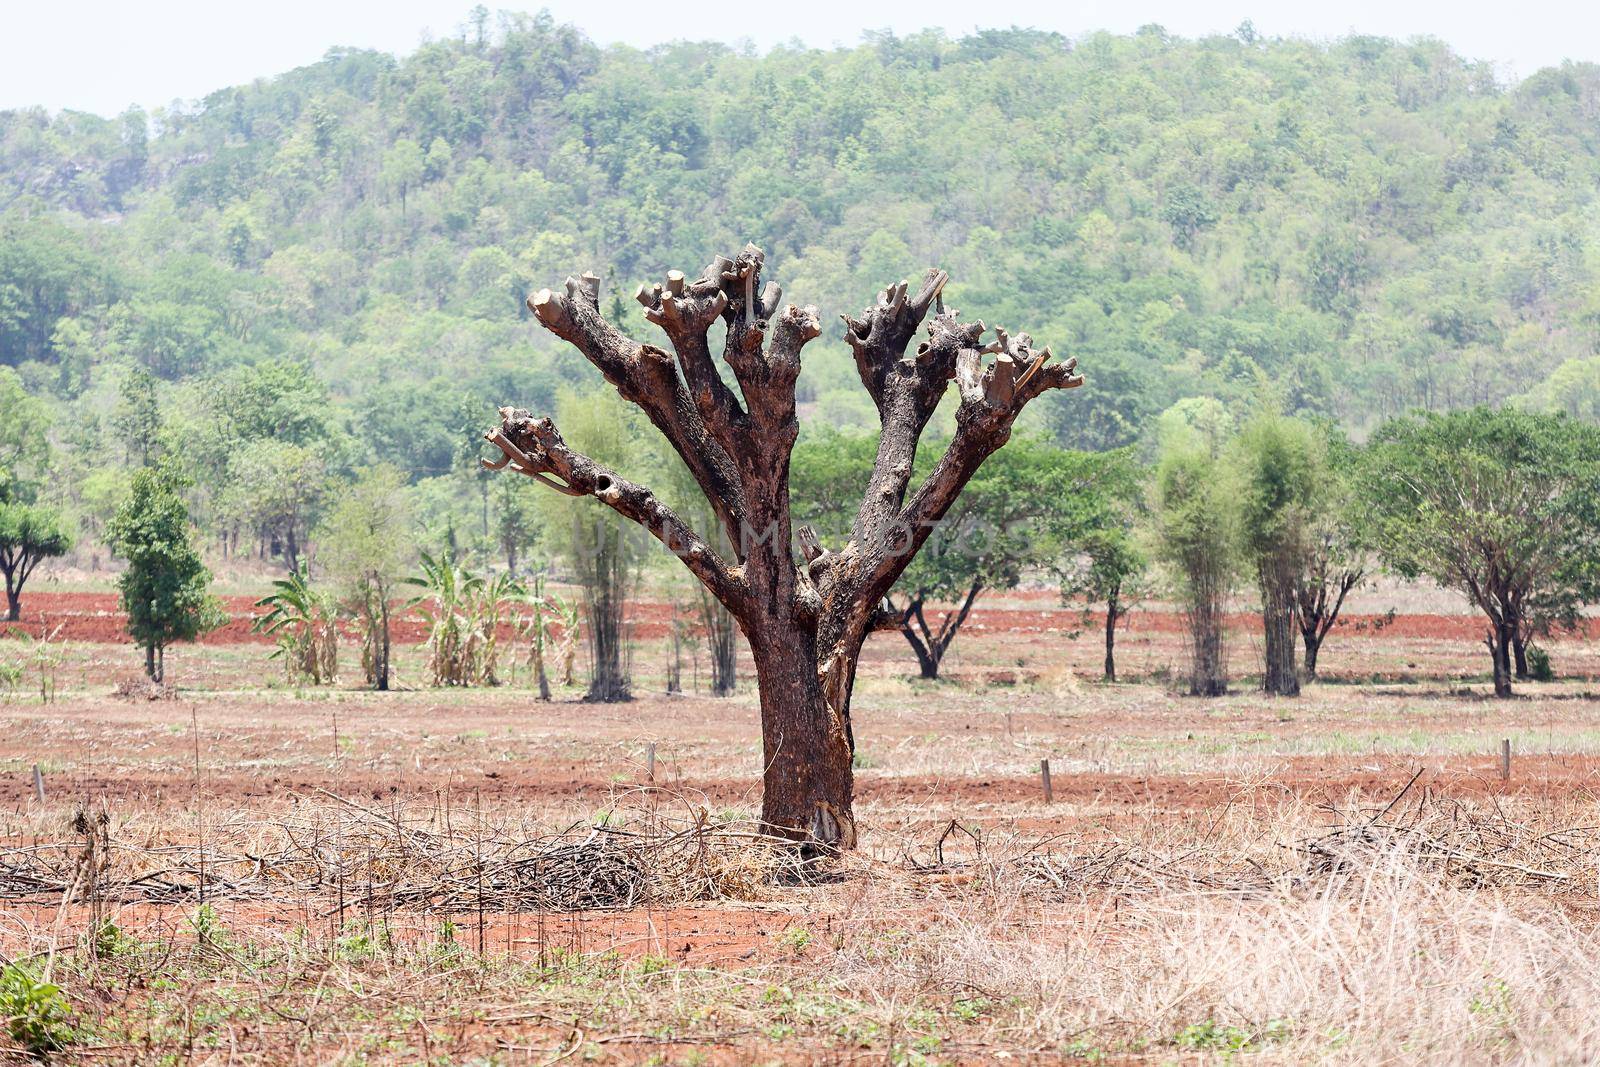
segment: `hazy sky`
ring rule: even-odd
[[[955,36],[981,26],[1027,25],[1075,36],[1099,28],[1123,33],[1153,21],[1184,37],[1232,30],[1248,16],[1263,35],[1332,39],[1354,32],[1404,38],[1425,34],[1442,38],[1467,57],[1493,61],[1502,78],[1520,77],[1564,59],[1600,60],[1600,4],[1527,0],[1513,4],[1426,0],[1422,2],[1359,0],[1271,5],[1243,0],[1123,0],[1119,2],[982,4],[967,0],[807,0],[739,5],[683,5],[637,0],[552,0],[548,7],[559,21],[576,23],[598,42],[647,46],[676,38],[747,39],[762,47],[797,37],[811,45],[854,44],[864,30],[890,29],[900,33],[938,25]],[[285,0],[249,4],[194,0],[0,0],[0,109],[34,104],[114,115],[135,102],[150,108],[316,61],[332,45],[362,46],[404,54],[427,36],[454,34],[473,4],[468,0]],[[726,13],[745,11],[750,21],[730,27]],[[491,10],[517,5],[485,2]]]

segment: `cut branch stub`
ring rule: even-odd
[[[866,309],[858,319],[841,315],[846,325],[846,338],[854,353],[860,378],[882,414],[884,407],[884,382],[893,365],[902,358],[911,339],[948,281],[948,273],[931,267],[915,295],[910,295],[909,284],[903,281],[884,288],[874,306]]]

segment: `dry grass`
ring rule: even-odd
[[[1332,809],[1249,796],[1189,818],[1151,821],[1126,834],[1085,830],[1049,838],[958,823],[897,840],[885,834],[821,879],[794,869],[741,825],[710,824],[694,803],[655,790],[631,793],[603,829],[540,827],[510,809],[377,808],[327,796],[292,813],[239,813],[209,824],[110,820],[108,853],[89,884],[82,878],[84,824],[72,833],[42,817],[33,830],[57,835],[3,856],[5,871],[34,870],[36,909],[17,904],[0,934],[8,955],[48,967],[71,999],[77,1033],[61,1059],[230,1062],[544,1061],[556,1056],[633,1061],[964,1062],[992,1059],[1225,1059],[1244,1052],[1260,1062],[1591,1062],[1600,1052],[1600,984],[1594,916],[1600,836],[1586,802],[1502,805],[1439,799],[1422,780],[1399,796]],[[775,916],[784,926],[724,964],[691,967],[673,959],[686,905],[699,900],[715,914]],[[634,907],[585,919],[572,907]],[[632,938],[615,923],[643,916]]]

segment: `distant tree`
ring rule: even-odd
[[[164,648],[176,641],[191,641],[222,622],[221,612],[208,591],[211,578],[196,549],[193,530],[174,474],[156,467],[135,472],[128,497],[109,526],[108,535],[114,551],[128,563],[118,581],[122,609],[127,615],[127,631],[145,651],[145,673],[155,681],[164,680]]]
[[[421,182],[425,174],[426,162],[422,148],[413,140],[403,138],[396,141],[383,158],[382,180],[397,192],[400,199],[402,216],[405,212],[408,192]]]
[[[48,432],[50,424],[50,414],[42,402],[29,395],[16,371],[9,367],[0,366],[0,479],[27,479],[42,474],[50,452]]]
[[[390,602],[415,555],[403,475],[392,466],[381,465],[362,470],[354,483],[342,486],[317,530],[318,558],[335,582],[340,605],[355,619],[362,633],[362,661],[367,683],[379,692],[389,689],[391,677],[391,633]]]
[[[21,596],[24,586],[36,566],[44,559],[63,555],[71,548],[72,539],[59,513],[54,509],[7,498],[7,489],[0,484],[0,572],[4,572],[6,589],[6,621],[15,621],[20,618]]]
[[[1321,455],[1319,484],[1311,503],[1303,561],[1295,587],[1295,615],[1304,645],[1303,673],[1308,681],[1316,680],[1320,648],[1336,624],[1348,595],[1364,581],[1369,569],[1369,538],[1356,492],[1360,455],[1336,425],[1325,421],[1319,425]]]
[[[1051,567],[1070,546],[1078,545],[1097,520],[1099,481],[1106,465],[1099,456],[1061,449],[1037,437],[1019,435],[984,463],[884,601],[917,660],[921,678],[938,679],[941,664],[982,592],[1015,587],[1026,572]],[[861,486],[871,473],[878,442],[870,435],[823,431],[798,445],[791,461],[791,482],[800,510],[796,516],[825,538],[847,538]],[[934,459],[925,452],[913,478],[926,478]],[[933,624],[928,620],[932,604],[952,605]]]
[[[1224,695],[1228,687],[1224,610],[1238,570],[1238,492],[1218,448],[1199,434],[1172,434],[1164,446],[1155,474],[1153,502],[1154,548],[1156,558],[1165,565],[1175,590],[1183,604],[1190,652],[1189,693],[1199,696]]]
[[[1064,603],[1080,597],[1085,601],[1085,624],[1092,606],[1102,605],[1104,613],[1104,680],[1116,682],[1115,642],[1117,629],[1145,594],[1143,579],[1149,564],[1139,540],[1138,533],[1144,507],[1144,472],[1130,447],[1098,456],[1099,470],[1092,486],[1095,509],[1089,527],[1055,564]]]
[[[636,591],[646,552],[642,539],[633,536],[633,527],[613,510],[597,504],[573,506],[563,498],[545,494],[538,497],[550,543],[579,584],[584,636],[588,646],[590,679],[584,700],[603,703],[631,700],[631,646],[626,629],[626,606]],[[556,407],[571,446],[618,470],[650,465],[651,460],[633,409],[617,395],[609,391],[586,394],[564,392]]]
[[[325,497],[328,486],[326,463],[320,449],[267,438],[247,442],[230,458],[228,470],[231,480],[224,488],[221,505],[224,512],[245,523],[281,547],[287,568],[292,572],[300,565],[303,536]]]
[[[922,678],[937,679],[942,662],[979,596],[987,590],[1015,588],[1027,571],[1045,568],[1078,543],[1090,527],[1097,500],[1093,487],[1101,468],[1092,455],[1059,449],[1041,440],[1018,435],[981,467],[901,578],[884,603],[900,617],[900,630],[916,656]],[[937,601],[955,605],[944,613],[936,628],[928,625],[928,605]],[[923,452],[923,477],[931,472],[932,460]]]
[[[1580,603],[1596,594],[1600,571],[1600,429],[1563,416],[1481,407],[1444,414],[1427,414],[1391,420],[1374,435],[1362,472],[1361,491],[1379,553],[1390,567],[1406,577],[1427,576],[1468,596],[1488,617],[1487,645],[1491,653],[1495,695],[1511,697],[1515,647],[1520,635],[1575,624]]]
[[[117,403],[112,413],[112,430],[122,442],[128,464],[146,467],[152,465],[162,428],[162,419],[155,377],[142,368],[134,367],[123,376]]]
[[[516,574],[519,562],[527,548],[536,540],[538,527],[537,510],[531,484],[511,479],[496,479],[488,490],[491,503],[493,533],[510,573]]]
[[[1298,696],[1300,685],[1296,661],[1296,596],[1309,554],[1311,518],[1323,476],[1313,432],[1306,423],[1282,416],[1261,414],[1252,419],[1233,442],[1226,457],[1238,475],[1241,549],[1256,574],[1261,600],[1264,636],[1263,690],[1270,695]]]

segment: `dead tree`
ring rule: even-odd
[[[899,620],[878,605],[984,460],[1006,442],[1021,408],[1047,390],[1081,385],[1073,360],[1050,363],[1050,349],[1035,350],[1030,337],[1000,331],[986,344],[982,321],[964,322],[940,300],[947,273],[931,269],[914,292],[905,281],[888,287],[859,318],[845,318],[845,336],[882,425],[875,463],[847,541],[828,548],[809,529],[791,530],[789,462],[799,432],[795,388],[802,347],[823,332],[816,307],[782,304],[780,286],[760,284],[764,253],[750,244],[732,260],[718,256],[697,279],[671,270],[661,285],[641,286],[635,297],[670,342],[670,351],[629,338],[601,315],[599,277],[568,278],[563,291],[541,290],[528,303],[543,326],[581,351],[666,437],[701,487],[721,528],[720,536],[695,531],[649,489],[569,448],[551,420],[508,407],[486,437],[504,456],[488,466],[513,469],[572,497],[592,496],[661,540],[731,613],[750,644],[759,688],[764,760],[763,824],[768,831],[824,852],[855,843],[850,700],[860,649],[875,628],[898,628]],[[908,494],[915,453],[923,430],[953,381],[959,396],[954,437],[930,474]],[[719,319],[726,325],[722,360],[735,380],[730,386],[714,360],[708,333]],[[926,318],[926,336],[910,354],[908,346]]]

